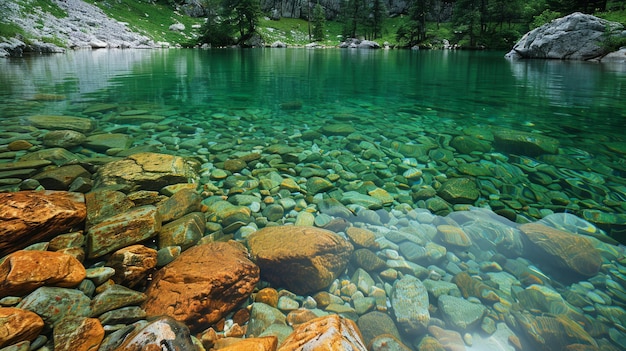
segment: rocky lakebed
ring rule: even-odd
[[[541,133],[465,122],[453,125],[424,111],[399,108],[395,113],[408,120],[419,114],[421,128],[386,120],[389,111],[370,111],[366,118],[358,112],[365,106],[349,106],[340,112],[310,112],[297,101],[282,102],[277,111],[250,108],[198,111],[145,105],[77,102],[61,114],[32,114],[65,99],[63,95],[40,94],[31,98],[4,103],[0,131],[0,350],[336,350],[518,350],[626,350],[626,260],[623,246],[626,224],[626,143],[591,135],[587,139],[566,141],[563,130]],[[275,112],[288,116],[291,124],[279,123],[268,117]],[[593,143],[593,157],[587,147]]]

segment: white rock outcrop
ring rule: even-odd
[[[607,54],[606,49],[602,47],[602,41],[609,36],[626,36],[623,24],[612,22],[593,16],[577,12],[554,20],[525,34],[505,57],[512,59],[529,58],[584,60],[597,59]]]

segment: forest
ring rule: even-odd
[[[394,0],[343,0],[334,6],[330,3],[317,1],[302,5],[299,17],[308,21],[310,41],[323,40],[328,30],[324,29],[328,21],[335,21],[340,25],[341,37],[374,40],[391,37],[398,47],[433,47],[441,44],[442,32],[448,35],[446,39],[461,48],[509,48],[526,32],[556,18],[575,12],[594,14],[624,23],[626,8],[626,1],[620,0],[409,0],[398,14],[398,7],[394,5],[394,13],[388,7]],[[203,25],[199,42],[216,46],[241,45],[257,33],[260,18],[268,15],[267,5],[257,0],[205,0],[203,5],[206,10],[207,22]],[[386,24],[391,20],[394,24],[392,32]],[[328,11],[334,7],[339,11]]]

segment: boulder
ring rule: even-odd
[[[273,285],[288,289],[298,294],[304,294],[325,288],[344,271],[354,247],[349,242],[332,232],[327,230],[313,227],[293,226],[274,226],[264,228],[252,234],[247,240],[251,255],[260,268],[262,277]]]
[[[25,340],[32,341],[36,338],[43,329],[44,325],[44,321],[36,314],[30,311],[22,309],[10,307],[0,307],[0,323],[2,331],[0,334],[0,348],[20,342]]]
[[[192,247],[184,252],[175,260],[160,270],[154,275],[153,280],[146,291],[147,298],[143,306],[148,316],[167,315],[187,324],[195,329],[203,330],[222,318],[250,295],[259,279],[259,268],[247,258],[248,254],[244,247],[234,242],[216,242]]]
[[[519,228],[529,241],[529,245],[525,245],[526,254],[530,256],[538,256],[542,262],[551,266],[556,271],[562,274],[570,273],[574,275],[590,277],[596,275],[600,270],[602,263],[602,257],[600,251],[596,248],[588,237],[567,232],[538,223],[528,223],[520,226]]]
[[[622,63],[622,64],[626,63],[626,47],[621,47],[620,50],[610,53],[601,58],[601,62],[606,63]]]
[[[0,229],[0,257],[38,242],[45,241],[57,234],[70,231],[75,226],[83,222],[86,216],[86,209],[83,195],[78,193],[46,191],[45,192],[23,191],[11,193],[0,193],[0,221],[2,225]]]
[[[173,184],[193,182],[198,176],[191,164],[182,157],[164,154],[146,152],[132,155],[122,160],[110,162],[102,166],[96,174],[96,186],[123,185],[127,187],[129,191],[138,190],[159,190],[165,186]]]
[[[25,251],[21,250],[10,254],[0,265],[0,297],[12,295],[17,296],[23,296],[42,286],[75,287],[85,278],[86,274],[85,268],[77,259],[72,256],[56,252],[40,251]]]
[[[317,318],[302,324],[295,328],[293,332],[281,345],[277,351],[313,350],[322,351],[366,351],[367,349],[363,342],[360,331],[353,321],[334,314]]]
[[[552,21],[527,33],[520,39],[506,56],[508,58],[536,58],[586,60],[597,58],[607,53],[600,43],[609,35],[619,35],[623,30],[623,25],[593,16],[577,12]]]

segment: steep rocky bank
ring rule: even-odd
[[[49,42],[65,43],[65,47],[73,48],[152,48],[158,45],[146,36],[131,31],[126,24],[110,18],[99,8],[80,0],[52,0],[52,2],[67,13],[67,17],[59,18],[41,9],[26,13],[19,3],[2,1],[2,6],[6,13],[4,21],[17,25],[28,33],[32,38],[40,38],[33,41],[22,38],[0,38],[0,57],[7,56],[20,56],[27,52],[42,53],[51,53],[64,52],[64,48]]]

